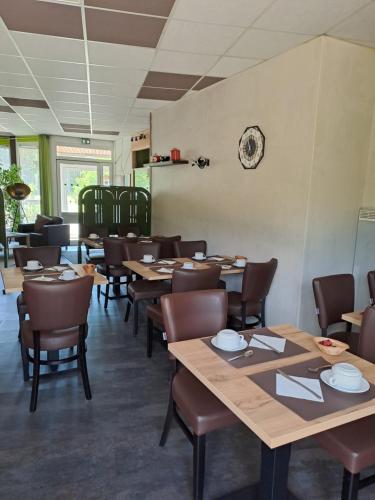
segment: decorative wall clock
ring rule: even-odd
[[[258,126],[252,126],[246,128],[240,139],[239,144],[238,156],[244,169],[255,169],[258,165],[262,159],[264,155],[265,141],[265,137],[262,132]]]

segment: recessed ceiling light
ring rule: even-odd
[[[83,0],[39,0],[37,1],[48,3],[54,3],[68,5],[81,6],[83,2]]]

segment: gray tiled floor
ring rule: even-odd
[[[169,370],[166,353],[157,341],[152,360],[145,357],[145,330],[143,325],[138,338],[133,338],[122,319],[125,303],[111,301],[106,314],[94,295],[89,320],[88,365],[93,395],[92,401],[86,402],[78,374],[62,375],[43,380],[41,384],[37,412],[31,416],[28,410],[31,385],[23,383],[17,337],[16,294],[0,297],[0,499],[76,499],[187,500],[191,498],[192,460],[192,448],[180,430],[174,426],[165,449],[159,448],[158,442],[166,408]],[[208,442],[205,498],[210,499],[257,480],[259,471],[259,441],[249,430],[240,425],[209,435]],[[309,439],[296,444],[293,449],[290,470],[290,488],[301,498],[312,500],[332,500],[340,498],[341,468]],[[375,488],[371,487],[361,493],[360,499],[375,498]]]

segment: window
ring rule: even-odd
[[[149,191],[151,187],[150,168],[144,167],[142,168],[137,168],[133,170],[134,174],[134,186],[137,187],[143,188]]]
[[[18,162],[21,168],[21,175],[24,182],[30,187],[31,191],[30,195],[22,202],[22,206],[25,212],[28,221],[33,222],[38,214],[40,213],[40,187],[39,164],[39,144],[37,140],[21,139],[17,139],[18,158]]]
[[[10,148],[9,139],[0,137],[0,167],[7,169],[10,167]]]

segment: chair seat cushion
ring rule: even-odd
[[[17,300],[17,306],[18,314],[28,314],[28,308],[24,298],[24,293],[22,292],[18,295]]]
[[[190,425],[196,435],[202,435],[206,433],[238,422],[237,417],[222,403],[195,377],[185,368],[181,368],[175,376],[172,385],[172,395],[175,402],[182,415]]]
[[[366,468],[375,465],[375,438],[374,434],[375,422],[375,417],[374,415],[333,429],[322,433],[316,436],[321,446],[339,460],[347,470],[354,474],[359,472]]]
[[[154,326],[158,326],[164,329],[163,317],[162,312],[161,305],[159,304],[152,304],[147,307],[147,315],[152,321],[154,325]]]
[[[143,300],[156,298],[171,292],[171,288],[170,284],[162,282],[151,281],[143,280],[132,281],[128,286],[128,293],[135,301],[139,300]]]
[[[359,333],[353,332],[340,331],[336,332],[332,332],[332,333],[328,335],[328,337],[349,344],[350,348],[349,351],[352,353],[356,354],[358,350],[359,338]]]
[[[61,330],[52,332],[40,331],[40,349],[48,351],[58,350],[66,348],[72,347],[78,344],[79,336],[79,327],[66,330]],[[33,334],[31,327],[30,320],[22,321],[21,328],[21,336],[23,345],[27,348],[33,348],[34,345]]]
[[[241,297],[241,293],[232,291],[228,293],[228,316],[241,316],[242,306]],[[246,305],[246,315],[248,316],[257,315],[261,314],[261,303],[254,303],[248,302]]]
[[[116,267],[118,266],[107,266],[104,264],[98,264],[97,267],[97,271],[102,274],[105,275],[109,274],[109,276],[116,277],[132,276],[131,275],[131,270],[122,266]]]

